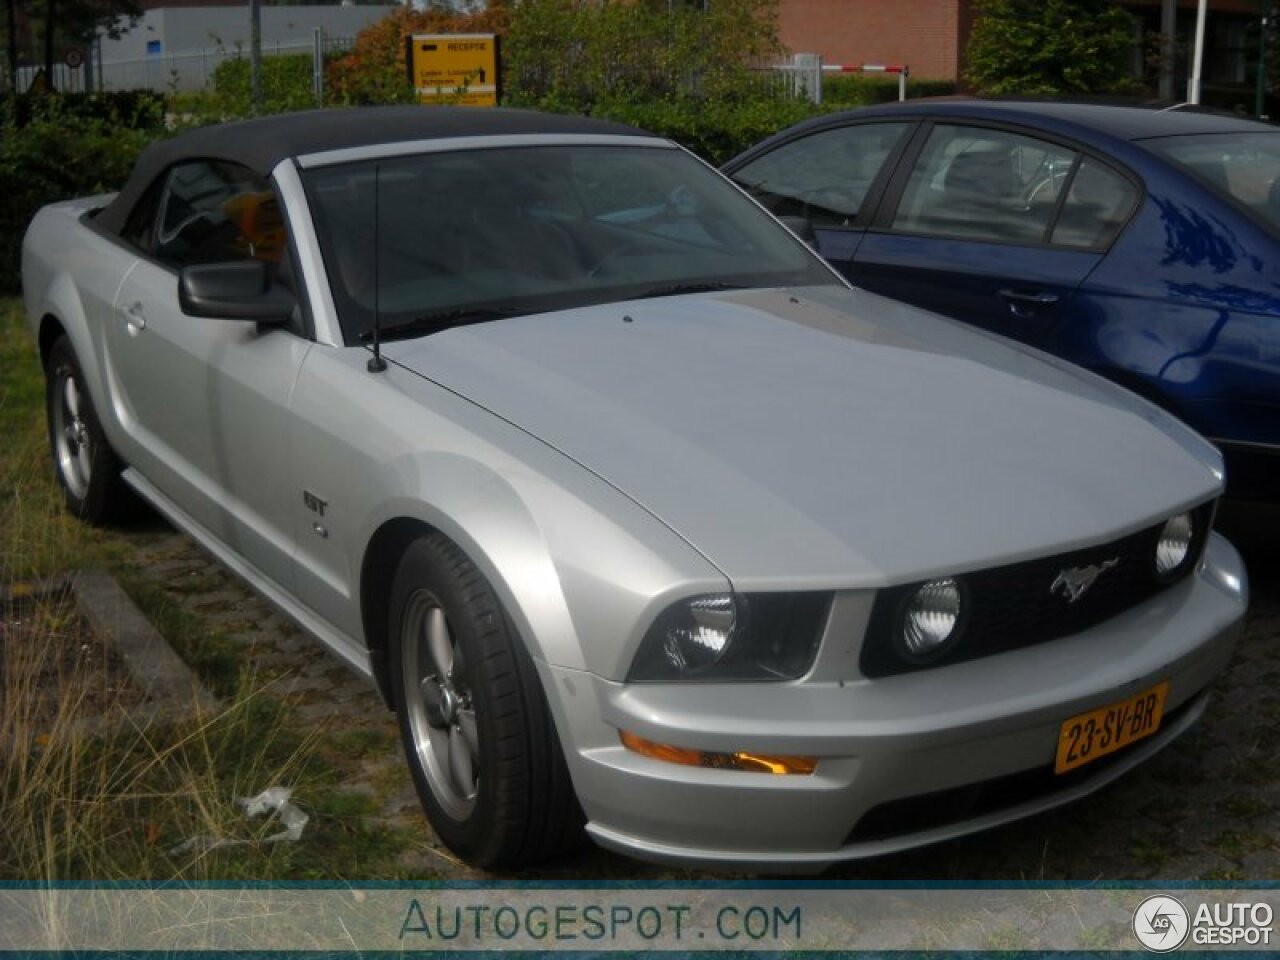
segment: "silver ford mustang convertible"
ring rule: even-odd
[[[122,192],[41,210],[24,240],[25,303],[45,367],[52,460],[72,512],[104,521],[135,491],[376,684],[398,715],[406,753],[428,817],[443,843],[476,866],[519,865],[561,852],[582,837],[642,858],[733,868],[806,869],[937,841],[1044,810],[1095,790],[1151,756],[1195,722],[1233,647],[1248,593],[1239,555],[1210,529],[1223,478],[1218,454],[1191,431],[1135,396],[1041,354],[849,287],[786,229],[706,165],[667,141],[623,126],[534,113],[409,107],[305,113],[198,130],[148,149]]]

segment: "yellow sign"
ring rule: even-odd
[[[46,73],[45,69],[41,67],[35,73],[27,90],[28,94],[49,94],[52,90],[52,86]]]
[[[497,106],[499,95],[498,37],[493,34],[418,34],[407,38],[407,64],[410,78],[421,102],[455,104],[469,106]]]

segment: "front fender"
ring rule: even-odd
[[[367,351],[352,348],[312,350],[291,396],[294,428],[289,454],[298,489],[296,572],[302,599],[349,636],[377,648],[385,638],[365,635],[371,617],[360,607],[362,573],[388,524],[414,523],[440,531],[458,544],[490,582],[532,656],[550,664],[616,678],[625,674],[636,645],[657,611],[681,595],[728,590],[728,581],[715,566],[651,514],[595,474],[518,427],[453,392],[396,365],[377,375],[366,371]],[[325,501],[323,519],[308,511],[304,490]],[[392,578],[397,557],[375,565],[382,581]],[[391,586],[385,582],[372,592],[386,600]],[[318,519],[326,536],[311,535]]]
[[[644,632],[657,613],[683,595],[728,590],[728,580],[704,558],[643,510],[582,468],[521,433],[518,439],[530,447],[516,459],[480,460],[452,454],[421,453],[404,457],[384,471],[396,487],[363,518],[360,537],[366,545],[386,523],[409,517],[448,536],[470,557],[492,586],[533,658],[549,664],[617,679],[624,676]]]

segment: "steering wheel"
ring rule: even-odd
[[[596,260],[589,269],[587,275],[589,279],[597,279],[607,266],[618,259],[643,250],[645,245],[637,240],[628,240],[620,243],[612,249],[606,252]]]

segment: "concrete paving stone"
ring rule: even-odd
[[[198,592],[187,595],[183,598],[183,604],[190,609],[198,610],[207,614],[228,610],[235,610],[244,599],[244,595],[238,591],[223,588],[206,592]]]
[[[344,705],[330,698],[325,699],[299,706],[296,711],[297,715],[306,721],[315,723],[330,720],[340,720],[346,716],[346,711]]]
[[[389,819],[408,811],[416,811],[420,816],[422,809],[420,799],[411,783],[394,791],[384,798],[382,806],[382,817]]]
[[[170,559],[150,560],[142,557],[142,563],[146,569],[146,574],[149,579],[170,578],[190,575],[193,571],[192,558],[183,556]]]
[[[248,647],[274,645],[278,638],[270,632],[253,629],[246,630],[229,632],[225,635],[225,639],[240,646]]]
[[[313,638],[297,632],[287,635],[282,635],[279,631],[263,625],[263,621],[257,621],[258,633],[263,636],[271,637],[275,646],[280,650],[291,655],[304,653],[318,646],[318,642]]]
[[[280,688],[282,693],[287,695],[305,692],[326,692],[332,690],[332,684],[326,679],[322,677],[311,677],[296,675],[284,681]]]
[[[336,785],[335,790],[344,794],[367,797],[373,798],[377,793],[376,789],[370,783],[359,781],[347,782]]]
[[[234,607],[226,608],[216,611],[209,611],[199,607],[195,608],[201,615],[207,625],[224,632],[236,632],[254,627],[255,619],[246,616],[239,610]]]

